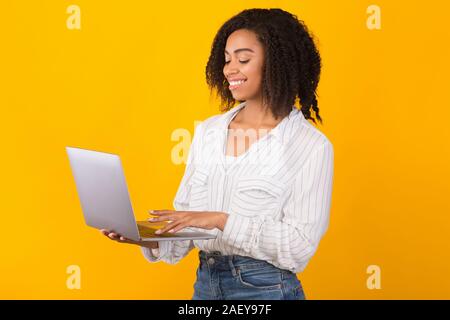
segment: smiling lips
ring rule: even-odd
[[[247,80],[243,79],[241,80],[229,81],[230,84],[229,87],[230,90],[233,90],[237,88]]]

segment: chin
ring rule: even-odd
[[[234,94],[234,96],[232,93],[234,99],[241,102],[246,101],[247,99],[246,97],[240,94],[236,94],[238,95]]]

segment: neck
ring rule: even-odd
[[[269,107],[263,106],[260,101],[250,100],[246,100],[245,107],[241,110],[237,116],[239,116],[239,121],[257,127],[265,125],[272,125],[278,122],[274,117]]]

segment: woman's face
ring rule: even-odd
[[[230,90],[234,99],[240,101],[259,100],[261,95],[262,81],[262,73],[264,61],[264,51],[262,46],[256,37],[256,34],[251,31],[244,29],[239,29],[230,34],[226,42],[225,55],[225,64],[223,70],[225,76],[228,82]],[[240,83],[235,83],[236,80],[243,80],[246,82]]]

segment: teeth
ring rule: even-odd
[[[231,86],[232,85],[236,85],[241,84],[246,81],[244,80],[240,80],[238,81],[230,81]]]

